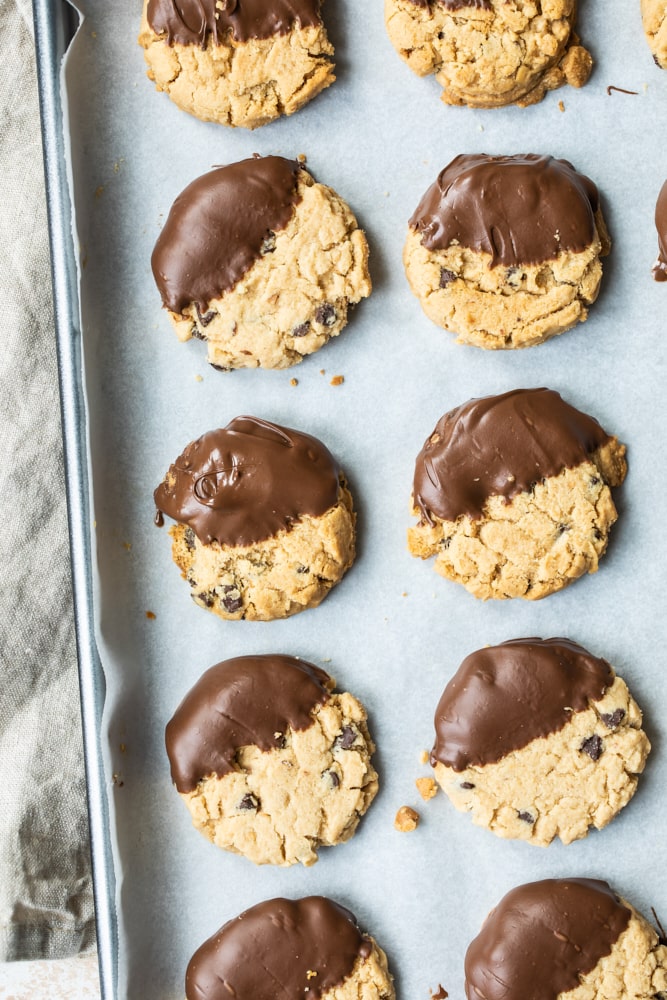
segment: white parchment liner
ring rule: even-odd
[[[637,0],[585,0],[578,30],[597,60],[594,75],[583,91],[564,89],[534,108],[479,111],[444,107],[433,79],[418,79],[400,62],[385,34],[381,4],[327,0],[324,13],[337,54],[338,82],[298,114],[252,133],[204,124],[183,114],[149,83],[137,44],[140,0],[83,0],[84,23],[68,57],[65,77],[70,119],[76,224],[81,250],[81,292],[99,576],[97,632],[109,690],[104,732],[117,869],[121,997],[167,1000],[183,997],[183,972],[191,952],[223,922],[257,901],[275,895],[328,894],[351,908],[387,951],[401,997],[425,1000],[441,982],[454,999],[463,996],[463,955],[486,914],[504,892],[519,882],[556,875],[603,876],[642,910],[667,914],[665,607],[665,486],[664,449],[667,286],[652,282],[654,200],[667,173],[667,74],[654,67],[642,34]],[[544,384],[556,389],[628,444],[630,474],[617,499],[621,514],[600,572],[541,602],[480,603],[408,555],[405,542],[414,458],[440,414],[472,396]],[[430,769],[420,764],[420,751],[431,746],[433,712],[442,688],[467,653],[483,644],[520,636],[565,634],[613,662],[639,700],[654,749],[636,799],[610,827],[574,845],[543,850],[498,839],[454,810],[442,795],[423,805],[413,782]],[[208,168],[253,154],[307,155],[310,170],[349,201],[369,236],[374,293],[354,311],[344,335],[294,370],[217,373],[206,365],[202,343],[178,344],[162,311],[150,270],[150,253],[165,216],[179,190]],[[275,650],[300,655],[322,665],[367,704],[382,790],[350,844],[325,851],[313,869],[255,869],[247,860],[220,852],[196,833],[170,782],[163,742],[163,727],[183,695],[203,670],[226,656]],[[542,346],[521,352],[493,353],[462,347],[424,317],[403,276],[401,254],[407,221],[423,192],[450,158],[461,152],[534,152],[566,157],[597,182],[615,247],[604,266],[603,291],[586,324]],[[223,622],[195,607],[170,558],[168,535],[153,526],[152,490],[187,441],[241,413],[250,413],[316,434],[335,452],[347,473],[359,511],[359,555],[354,568],[320,608],[276,624]],[[423,817],[416,833],[397,833],[392,819],[401,804],[417,806]],[[608,84],[638,91],[636,96],[605,92]]]

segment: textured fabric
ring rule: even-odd
[[[2,348],[0,352],[0,494],[4,529],[0,537],[0,930],[0,959],[61,957],[94,945],[94,929],[67,532],[41,145],[30,0],[0,0],[0,180],[3,200],[0,215],[0,294],[2,298]]]

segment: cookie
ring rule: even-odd
[[[191,595],[196,604],[226,619],[270,620],[288,617],[305,609],[317,606],[353,563],[355,551],[355,513],[343,474],[327,448],[313,436],[245,415],[235,419],[224,428],[208,432],[189,444],[169,469],[163,482],[155,489],[156,523],[161,524],[164,513],[178,523],[170,528],[173,559],[192,588]]]
[[[417,458],[413,489],[413,511],[420,521],[407,535],[410,553],[424,559],[435,556],[435,570],[445,577],[461,584],[480,599],[522,597],[533,601],[561,589],[585,573],[595,571],[607,546],[609,531],[618,517],[609,488],[621,484],[626,474],[625,446],[604,431],[597,421],[566,403],[556,392],[545,388],[516,390],[500,395],[471,400],[442,416]]]
[[[378,780],[370,758],[375,749],[367,729],[365,708],[351,694],[334,692],[335,682],[324,670],[294,657],[272,654],[231,658],[207,670],[185,698],[166,727],[166,745],[173,783],[190,811],[194,826],[219,847],[245,856],[257,864],[291,865],[298,863],[309,866],[318,861],[317,847],[337,845],[350,839],[377,792]]]
[[[320,0],[151,0],[144,0],[141,27],[138,42],[143,47],[149,76],[159,91],[166,92],[178,107],[202,120],[253,129],[282,116],[294,113],[334,81],[333,50],[320,16]]]
[[[584,1000],[651,1000],[662,997],[667,989],[667,948],[648,921],[603,881],[584,878],[546,880],[519,886],[508,893],[488,916],[479,935],[470,944],[465,957],[465,990],[468,1000]]]
[[[655,219],[655,223],[658,234],[658,256],[653,267],[653,276],[656,281],[661,282],[667,281],[667,180],[661,188],[656,204]]]
[[[521,839],[545,847],[557,836],[566,844],[585,836],[591,827],[602,829],[628,802],[634,793],[651,746],[641,727],[642,715],[623,680],[617,676],[609,663],[565,638],[543,640],[531,638],[514,640],[477,650],[466,658],[446,687],[435,713],[436,740],[430,757],[437,781],[457,809],[471,812],[473,821],[501,837]]]
[[[440,98],[447,104],[486,108],[516,104],[523,107],[540,102],[547,92],[568,84],[578,88],[587,83],[592,67],[591,55],[580,43],[573,29],[575,17],[575,0],[554,0],[550,4],[520,3],[515,0],[385,0],[385,20],[390,40],[400,56],[418,76],[433,74],[443,90]]]
[[[347,323],[349,307],[370,294],[367,241],[352,212],[333,190],[316,182],[298,161],[276,156],[254,157],[214,170],[192,182],[175,201],[152,255],[153,273],[165,307],[181,342],[196,338],[207,342],[207,359],[215,368],[285,368],[297,363],[338,335]]]
[[[277,996],[290,1000],[394,1000],[395,993],[385,954],[370,936],[361,934],[353,913],[325,897],[308,897],[294,900],[279,898],[257,904],[227,923],[195,952],[188,966],[186,976],[186,1000],[228,1000],[276,1000]]]
[[[661,68],[667,69],[667,0],[641,0],[641,14],[645,35],[656,65]]]
[[[526,348],[561,333],[587,318],[588,306],[596,300],[602,275],[601,256],[608,254],[610,243],[600,209],[597,187],[567,161],[536,155],[496,156],[479,154],[457,156],[437,177],[411,217],[404,252],[405,274],[426,315],[438,325],[458,335],[458,341],[487,349]]]

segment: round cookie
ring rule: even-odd
[[[610,243],[600,209],[597,187],[567,161],[536,155],[492,156],[479,154],[457,156],[437,177],[411,217],[403,255],[407,279],[427,316],[441,327],[458,334],[458,341],[488,349],[526,348],[561,333],[587,318],[588,306],[596,300],[602,275],[601,256],[608,254]]]
[[[576,10],[575,0],[555,0],[548,4],[537,2],[522,3],[517,0],[385,0],[385,20],[390,40],[400,56],[418,76],[433,74],[443,90],[440,98],[447,104],[486,108],[516,104],[523,107],[540,102],[547,92],[567,84],[580,88],[588,81],[592,66],[591,54],[580,45],[573,28]]]
[[[276,369],[292,366],[319,349],[346,326],[349,307],[371,294],[367,241],[352,212],[333,190],[316,182],[298,161],[276,156],[254,157],[213,170],[191,183],[176,199],[152,254],[152,270],[164,304],[180,341],[196,338],[207,342],[209,364],[222,369],[261,367]]]
[[[658,256],[653,266],[653,276],[656,281],[661,282],[667,281],[667,180],[663,185],[661,189],[657,200],[655,214],[655,223],[658,234]]]
[[[208,432],[189,444],[169,469],[164,480],[155,491],[156,523],[161,524],[165,513],[178,523],[168,530],[172,538],[172,556],[192,590],[191,595],[196,604],[226,619],[270,620],[288,617],[305,609],[317,606],[353,563],[355,551],[355,513],[343,474],[327,448],[313,436],[245,415],[235,419],[224,428]]]
[[[138,42],[143,47],[149,75],[159,91],[165,91],[178,107],[202,120],[253,129],[284,115],[290,115],[335,81],[333,51],[320,16],[320,0],[207,0],[144,0],[141,26]]]
[[[641,727],[642,715],[623,680],[615,675],[611,665],[569,640],[527,638],[480,649],[468,656],[445,688],[435,714],[436,741],[430,756],[436,779],[457,809],[471,812],[474,822],[505,838],[518,838],[545,847],[557,836],[565,844],[585,836],[591,826],[601,830],[632,798],[651,746]]]
[[[186,696],[166,727],[166,745],[174,784],[191,813],[194,826],[219,847],[245,856],[255,863],[287,866],[298,863],[310,866],[318,860],[317,849],[348,841],[378,791],[378,778],[370,760],[375,748],[368,732],[364,707],[350,694],[334,692],[335,681],[320,668],[294,657],[274,654],[236,657],[208,669]]]
[[[407,533],[410,553],[424,559],[435,556],[435,570],[481,599],[522,597],[533,601],[563,588],[585,573],[597,571],[598,561],[606,549],[610,528],[618,518],[609,487],[621,484],[626,474],[625,448],[594,419],[570,406],[555,392],[545,388],[516,390],[500,395],[471,400],[442,417],[417,458],[413,488],[413,512],[421,520]]]
[[[667,0],[641,0],[641,14],[645,35],[656,65],[661,68],[667,69]]]
[[[520,886],[510,891],[490,913],[478,935],[469,946],[465,960],[465,990],[468,1000],[584,1000],[651,1000],[662,997],[667,989],[667,948],[648,921],[603,881],[583,878],[545,880]]]
[[[188,966],[186,976],[186,1000],[229,1000],[230,996],[240,1000],[303,1000],[394,1000],[395,993],[385,954],[371,936],[361,934],[353,913],[325,897],[308,897],[294,900],[279,898],[257,904],[227,923],[195,952]]]

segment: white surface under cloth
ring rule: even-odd
[[[597,59],[593,77],[583,91],[561,90],[533,108],[480,111],[443,107],[435,81],[415,78],[389,46],[380,3],[328,0],[323,11],[337,52],[338,82],[298,114],[252,133],[203,124],[181,112],[146,79],[142,52],[136,44],[140,2],[85,0],[85,23],[72,49],[67,72],[77,225],[82,257],[82,299],[99,582],[97,614],[100,650],[108,682],[105,739],[117,867],[121,952],[121,997],[182,998],[184,969],[191,952],[223,922],[265,897],[326,893],[351,908],[387,951],[401,997],[426,1000],[440,982],[455,999],[463,995],[463,955],[486,914],[504,892],[521,881],[561,875],[604,877],[643,911],[667,914],[665,607],[666,472],[664,462],[667,286],[653,283],[655,198],[667,172],[667,74],[654,67],[643,36],[636,2],[585,0],[578,31]],[[654,749],[636,798],[610,827],[576,844],[544,850],[498,839],[455,811],[442,795],[423,805],[415,790],[422,749],[431,747],[433,712],[442,688],[467,653],[482,645],[520,636],[564,634],[611,660],[641,703]],[[599,572],[540,602],[479,602],[408,555],[405,545],[414,457],[442,413],[470,397],[546,383],[628,443],[630,476],[616,496],[621,515]],[[293,370],[216,373],[204,361],[205,345],[175,340],[149,271],[152,246],[175,195],[207,168],[255,153],[306,154],[311,172],[347,199],[369,235],[374,293],[356,309],[343,336]],[[220,852],[196,833],[170,782],[163,729],[181,697],[206,667],[234,654],[274,651],[297,654],[324,666],[368,706],[382,789],[352,842],[323,853],[314,869],[256,869],[244,859]],[[405,280],[400,256],[408,217],[440,169],[459,152],[548,153],[569,159],[598,183],[614,246],[604,265],[603,291],[586,324],[542,346],[521,352],[489,353],[459,346],[424,317]],[[357,564],[319,609],[271,624],[222,621],[196,607],[171,560],[168,534],[153,527],[152,491],[186,442],[244,412],[315,433],[335,452],[348,476],[360,517]],[[418,807],[423,821],[411,835],[395,832],[392,819],[402,803]],[[639,91],[637,96],[605,91],[608,85]]]

